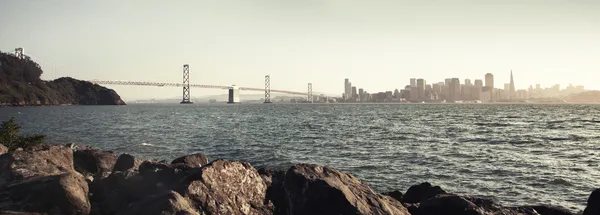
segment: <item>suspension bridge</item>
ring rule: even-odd
[[[270,84],[270,75],[265,75],[264,80],[264,88],[250,87],[232,85],[228,86],[224,85],[215,85],[191,84],[189,76],[190,68],[188,64],[183,64],[182,75],[183,80],[181,83],[165,82],[132,81],[116,80],[99,80],[95,79],[86,81],[100,85],[140,86],[165,87],[178,87],[182,88],[182,99],[181,104],[192,104],[191,97],[190,88],[218,89],[227,90],[229,91],[228,99],[228,103],[235,103],[239,102],[239,91],[257,91],[264,92],[264,103],[271,103],[271,93],[277,93],[294,95],[305,96],[308,103],[313,103],[316,98],[318,100],[324,98],[327,102],[330,98],[322,94],[313,94],[312,82],[307,84],[307,91],[301,92],[277,89],[271,89]],[[24,59],[29,59],[29,57],[23,54],[23,48],[16,48],[14,54],[17,57]]]

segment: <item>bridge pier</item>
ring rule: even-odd
[[[184,65],[183,66],[183,97],[181,102],[179,103],[182,104],[193,104],[193,103],[190,98],[190,92],[189,73],[189,66],[190,65],[186,64]]]
[[[231,104],[240,103],[239,92],[239,88],[236,86],[231,86],[228,90],[228,102],[226,103]]]

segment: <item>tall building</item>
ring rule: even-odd
[[[471,85],[471,80],[469,79],[465,79],[465,86],[471,86],[472,84]]]
[[[413,87],[417,87],[417,82],[415,78],[411,78],[410,81],[410,86]]]
[[[511,69],[510,78],[510,82],[509,95],[509,99],[512,100],[515,96],[516,95],[515,92],[515,88],[513,76],[512,70]]]
[[[479,79],[477,79],[474,81],[474,85],[471,90],[471,98],[474,100],[482,100],[481,95],[481,94],[483,90],[483,81]]]
[[[358,97],[357,90],[356,86],[352,86],[351,91],[351,99],[354,99],[356,101]]]
[[[359,101],[363,102],[365,99],[365,95],[363,94],[365,94],[363,89],[361,88],[360,87],[358,91],[359,97],[358,95]]]
[[[474,82],[474,86],[480,88],[484,87],[483,86],[483,84],[482,80],[478,79],[477,78]]]
[[[450,82],[449,89],[449,98],[450,102],[454,102],[459,100],[460,98],[461,91],[460,84],[460,80],[457,78],[452,78]]]
[[[426,84],[424,79],[417,79],[417,90],[418,100],[424,100],[425,98],[425,86]]]
[[[485,75],[485,87],[487,87],[491,89],[495,88],[494,87],[494,77],[492,73],[488,73],[486,74]]]
[[[352,97],[352,94],[351,83],[350,83],[348,78],[345,79],[344,87],[345,97],[344,99],[346,100]]]

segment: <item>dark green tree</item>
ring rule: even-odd
[[[45,135],[38,135],[40,134],[25,136],[20,136],[19,131],[21,127],[13,120],[15,119],[11,117],[9,120],[3,122],[0,126],[0,143],[6,146],[10,150],[8,151],[13,151],[18,148],[25,148],[29,146],[41,145],[45,144],[44,139],[45,141]]]

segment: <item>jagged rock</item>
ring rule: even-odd
[[[152,215],[175,214],[182,214],[199,215],[199,213],[194,209],[192,204],[190,204],[189,200],[183,197],[178,193],[173,191],[169,191],[164,193],[158,194],[137,202],[131,205],[125,210],[116,214],[119,215],[128,215],[135,214]]]
[[[0,155],[7,153],[8,153],[8,148],[2,144],[0,144]]]
[[[524,206],[511,208],[519,212],[521,212],[525,214],[529,214],[533,215],[537,214],[542,215],[574,215],[576,214],[572,212],[565,208],[559,206],[547,205],[538,205],[534,206]]]
[[[587,201],[587,206],[585,209],[583,213],[583,215],[600,215],[600,189],[595,189],[590,195]]]
[[[97,203],[101,214],[113,214],[116,212],[125,210],[130,203],[141,201],[149,197],[160,193],[164,193],[182,187],[182,179],[190,175],[200,169],[195,169],[185,165],[173,165],[150,161],[144,161],[139,168],[139,172],[134,170],[122,171],[115,171],[110,175],[103,179],[96,179],[92,184],[92,202]]]
[[[324,215],[331,214],[381,214],[408,215],[409,213],[405,207],[399,202],[390,197],[377,194],[373,190],[353,176],[328,167],[324,167],[310,164],[298,164],[293,166],[287,171],[284,184],[289,204],[289,211],[291,214],[298,215],[320,214]]]
[[[143,161],[137,158],[132,155],[125,153],[120,155],[119,155],[114,165],[113,171],[121,171],[134,170],[138,170],[140,165]]]
[[[521,207],[511,208],[503,207],[492,200],[480,197],[451,194],[440,194],[436,196],[423,201],[419,204],[418,208],[411,212],[412,215],[444,215],[448,214],[459,215],[525,215],[545,215],[537,212],[531,207]],[[552,213],[548,213],[547,215],[552,215]]]
[[[432,186],[429,182],[425,182],[418,185],[414,185],[409,188],[402,198],[403,199],[403,203],[418,203],[428,199],[434,197],[439,194],[443,194],[447,193],[438,186]]]
[[[208,164],[208,160],[206,156],[204,154],[200,153],[195,153],[197,154],[188,155],[180,157],[172,161],[171,164],[175,164],[180,163],[188,165],[194,167],[200,167],[204,165]]]
[[[274,206],[274,211],[273,211],[275,215],[286,215],[288,209],[285,191],[284,186],[285,175],[285,171],[277,170],[271,170],[262,168],[257,171],[265,183],[267,187],[266,195],[266,199],[272,202]]]
[[[223,160],[216,160],[202,167],[199,172],[187,178],[187,186],[184,191],[197,206],[201,209],[200,213],[211,215],[223,214],[236,215],[259,214],[272,214],[272,205],[265,204],[266,198],[266,186],[262,179],[255,169],[250,164],[243,162],[234,162]]]
[[[109,151],[105,151],[94,149],[88,149],[84,150],[77,150],[73,152],[74,166],[75,170],[85,175],[94,175],[112,171],[115,164],[117,157],[115,152]]]
[[[393,191],[388,192],[382,194],[388,196],[389,196],[401,202],[403,202],[403,193],[397,190],[395,190]]]
[[[88,186],[82,175],[76,172],[68,172],[59,175],[47,176],[41,176],[33,178],[29,178],[19,182],[8,185],[0,192],[0,211],[4,210],[24,212],[40,212],[49,214],[66,215],[86,215],[90,213],[90,203],[88,199]]]
[[[74,171],[73,164],[73,157],[72,150],[63,146],[39,146],[35,147],[31,147],[23,150],[19,150],[0,156],[0,185],[11,182],[39,176],[48,176],[61,174],[67,172]]]

